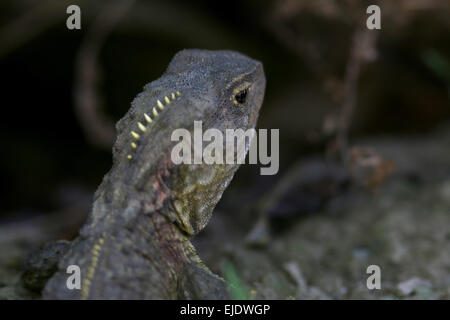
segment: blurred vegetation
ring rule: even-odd
[[[241,300],[247,300],[249,297],[246,288],[232,263],[228,261],[225,261],[222,268],[222,273],[226,282],[228,283],[231,297],[232,299]]]

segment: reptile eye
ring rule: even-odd
[[[245,89],[236,94],[234,98],[236,102],[240,103],[238,104],[243,104],[245,103],[248,92],[248,89]]]

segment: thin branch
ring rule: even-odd
[[[36,5],[22,15],[0,28],[0,58],[4,57],[15,50],[38,36],[62,20],[66,18],[65,9],[71,2],[67,0],[55,1],[50,0]]]
[[[99,61],[101,49],[107,38],[111,33],[119,22],[125,15],[135,2],[134,0],[123,0],[116,1],[106,9],[101,12],[89,30],[79,50],[76,60],[74,95],[75,111],[84,132],[90,143],[105,149],[110,149],[114,140],[115,133],[113,121],[100,111],[104,103],[98,89],[98,83],[101,77],[101,67]]]
[[[358,81],[362,66],[366,63],[375,59],[376,55],[375,44],[378,32],[366,29],[356,29],[353,35],[351,51],[347,62],[346,71],[344,79],[343,92],[343,101],[338,114],[337,133],[334,141],[332,142],[333,150],[339,152],[342,160],[344,160],[348,146],[348,135],[355,106],[357,102],[358,85]]]

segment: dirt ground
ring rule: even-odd
[[[323,210],[297,219],[288,220],[289,227],[273,233],[268,245],[261,248],[250,248],[243,241],[250,228],[235,224],[236,219],[227,218],[231,212],[235,211],[234,215],[241,215],[239,201],[233,201],[231,194],[227,200],[230,204],[227,212],[217,212],[207,230],[197,241],[197,246],[207,265],[220,272],[238,288],[234,291],[237,295],[265,299],[450,299],[450,129],[439,131],[424,138],[393,139],[388,137],[362,141],[357,144],[371,146],[386,157],[395,161],[397,170],[377,192],[368,192],[356,187],[329,201]],[[366,274],[367,267],[373,264],[381,267],[381,290],[367,290],[366,281],[370,274]]]

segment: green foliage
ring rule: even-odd
[[[228,285],[230,293],[232,299],[237,300],[249,300],[248,290],[242,281],[233,264],[229,261],[225,261],[222,266],[222,272],[225,279]]]
[[[433,71],[437,76],[448,83],[450,83],[450,62],[442,55],[437,51],[433,49],[429,49],[422,54],[422,58],[427,67]]]

